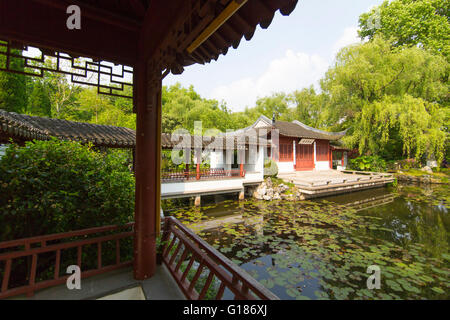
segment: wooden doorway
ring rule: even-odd
[[[314,149],[313,144],[297,144],[296,149],[296,162],[295,169],[298,171],[304,171],[313,170],[314,168]]]

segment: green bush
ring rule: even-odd
[[[414,168],[421,168],[421,163],[415,159],[413,158],[409,159],[404,159],[397,161],[397,164],[400,169],[407,170]]]
[[[275,177],[277,176],[278,172],[278,167],[275,161],[271,160],[266,160],[264,164],[264,176]]]
[[[114,224],[123,224],[133,220],[134,204],[134,178],[126,164],[126,156],[122,153],[116,152],[102,153],[93,151],[90,147],[74,142],[64,142],[55,140],[29,142],[23,147],[12,144],[5,150],[5,154],[0,160],[0,209],[0,241],[22,238]]]
[[[365,171],[370,171],[379,172],[386,171],[386,161],[380,157],[378,156],[362,156],[357,158],[349,160],[349,165],[350,169],[354,170]]]

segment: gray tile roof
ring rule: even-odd
[[[13,137],[22,140],[47,140],[51,137],[55,137],[59,139],[78,141],[85,143],[90,142],[97,146],[115,147],[122,148],[133,148],[135,145],[135,131],[129,128],[70,121],[59,119],[47,118],[14,113],[0,110],[0,132],[7,136]]]
[[[123,148],[134,148],[136,144],[136,134],[134,130],[128,128],[79,122],[57,119],[25,115],[0,110],[0,137],[3,132],[3,140],[7,140],[8,137],[13,137],[20,140],[27,141],[35,139],[38,140],[47,140],[51,137],[56,137],[57,139],[79,141],[85,143],[90,142],[97,146],[101,146]],[[219,136],[223,140],[220,140],[215,137],[190,136],[190,139],[185,136],[163,133],[161,137],[161,143],[163,148],[170,149],[184,142],[184,147],[190,146],[192,150],[197,146],[201,145],[203,149],[207,148],[219,150],[224,149],[229,149],[244,148],[250,145],[268,145],[267,141],[261,138],[256,141],[246,136],[241,141],[241,136],[233,136],[231,141],[227,142],[225,137]]]

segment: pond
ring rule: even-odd
[[[252,200],[238,202],[229,200],[199,208],[190,207],[174,210],[169,213],[186,223],[204,239],[282,299],[448,299],[450,282],[449,228],[450,224],[449,212],[450,202],[448,186],[423,187],[400,185],[395,188],[379,188],[311,201],[301,201],[297,202],[279,201],[268,202]],[[367,270],[370,265],[380,267],[381,283],[380,289],[368,289],[367,281],[370,274]]]

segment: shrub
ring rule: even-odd
[[[0,160],[0,209],[0,241],[68,231],[112,224],[123,224],[132,220],[134,209],[134,178],[126,165],[126,158],[123,153],[113,152],[106,154],[93,151],[90,147],[74,142],[64,142],[55,140],[29,142],[23,147],[12,144],[5,150],[5,154]]]
[[[278,173],[278,167],[275,161],[271,160],[266,160],[264,164],[264,176],[276,177]]]
[[[354,170],[367,171],[374,171],[378,172],[387,170],[386,169],[386,161],[380,157],[378,156],[362,156],[357,158],[349,160],[349,165],[350,169]]]
[[[405,159],[397,161],[397,163],[400,169],[407,170],[408,170],[412,168],[419,168],[421,167],[421,163],[419,161],[415,161],[417,160],[413,158],[411,159]]]

